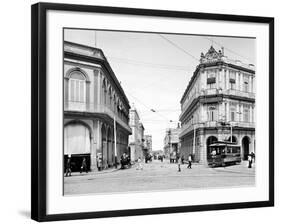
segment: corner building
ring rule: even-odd
[[[195,161],[203,164],[207,164],[207,155],[209,153],[209,145],[216,141],[229,141],[237,144],[241,146],[241,158],[246,161],[248,153],[255,152],[255,72],[254,65],[250,64],[244,64],[238,60],[230,60],[224,55],[223,48],[217,52],[212,45],[206,54],[201,53],[200,63],[196,68],[190,81],[181,99],[181,112],[180,119],[182,126],[179,136],[181,144],[181,154],[185,157],[192,153]]]
[[[116,145],[117,161],[120,161],[120,155],[128,150],[128,136],[132,133],[129,124],[129,102],[121,86],[101,49],[91,47],[65,41],[64,44],[64,158],[66,162],[67,156],[71,156],[74,171],[78,169],[81,164],[82,158],[86,157],[89,168],[94,171],[97,167],[97,155],[101,156],[102,160],[102,167],[105,168],[113,166],[115,162],[115,152],[114,147],[115,143],[114,132],[114,121],[116,121]]]
[[[132,162],[137,161],[139,157],[140,158],[143,159],[144,155],[144,130],[145,130],[143,125],[140,121],[140,118],[138,112],[134,106],[133,106],[129,113],[130,120],[129,123],[132,131],[132,135],[129,136],[130,158]]]
[[[167,158],[172,159],[170,158],[176,159],[179,154],[180,144],[179,138],[180,128],[178,127],[176,128],[168,128],[166,131],[164,139],[164,152],[165,158]]]

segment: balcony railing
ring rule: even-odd
[[[227,125],[222,125],[220,122],[216,121],[204,121],[206,122],[202,122],[194,124],[188,124],[182,125],[182,127],[181,131],[179,135],[179,137],[183,136],[191,131],[195,129],[202,128],[219,127],[225,126],[230,128],[232,125],[232,128],[242,127],[243,128],[255,128],[255,123],[253,122],[230,122],[232,123],[227,122]]]
[[[82,112],[97,113],[106,114],[112,118],[113,119],[115,118],[117,123],[119,123],[119,124],[130,132],[131,132],[131,129],[128,124],[119,117],[117,113],[112,110],[108,107],[104,105],[100,104],[97,104],[97,105],[89,103],[81,102],[65,101],[64,106],[64,111],[75,111]]]
[[[188,101],[183,105],[182,110],[182,114],[179,116],[183,116],[182,115],[191,104],[192,104],[193,100],[200,96],[206,96],[210,95],[221,94],[237,96],[250,98],[255,99],[255,93],[239,91],[240,90],[227,89],[229,90],[221,90],[214,88],[212,89],[205,89],[205,90],[200,92],[196,92],[196,93],[189,97],[190,98],[185,100]]]
[[[228,90],[223,91],[223,93],[229,95],[233,95],[242,97],[253,98],[253,99],[255,98],[255,94],[250,92],[246,92],[232,89],[228,89]]]

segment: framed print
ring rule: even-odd
[[[32,209],[32,220],[45,221],[169,213],[274,206],[274,18],[143,9],[45,3],[39,3],[32,6]]]

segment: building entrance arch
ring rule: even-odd
[[[249,148],[250,144],[250,138],[248,136],[244,136],[246,137],[243,137],[242,142],[242,146],[243,154],[242,156],[243,160],[247,160],[248,158],[249,152],[250,154],[249,150],[250,146]]]
[[[217,137],[213,136],[209,136],[207,139],[206,143],[207,147],[206,148],[207,152],[207,156],[211,154],[211,150],[209,146],[215,142],[218,141]]]
[[[69,123],[64,126],[64,164],[66,165],[68,158],[70,158],[71,164],[71,168],[72,172],[80,171],[83,159],[86,159],[87,170],[90,170],[90,162],[91,136],[91,131],[89,127],[82,122],[78,121],[74,121]]]

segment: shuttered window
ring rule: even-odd
[[[71,75],[69,81],[70,85],[69,86],[69,95],[70,99],[69,100],[73,102],[86,102],[86,82],[85,78],[82,74],[78,73],[75,73]]]

